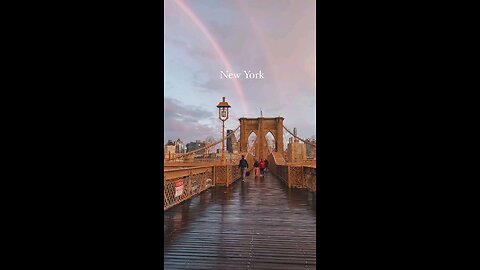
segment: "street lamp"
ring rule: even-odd
[[[225,97],[222,97],[222,101],[217,105],[217,107],[219,110],[219,118],[222,122],[222,162],[225,163],[225,158],[224,151],[225,147],[224,140],[224,123],[228,118],[229,109],[231,106],[225,101]]]

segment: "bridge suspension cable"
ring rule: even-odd
[[[194,150],[172,158],[164,159],[167,161],[185,157],[191,155],[195,153],[212,147],[222,142],[223,141],[227,140],[227,138],[232,137],[235,133],[240,127],[240,125],[232,131],[229,135],[225,136],[225,137],[223,140],[221,139],[208,145],[207,145],[204,147]]]
[[[299,137],[293,133],[288,129],[284,126],[283,127],[284,129],[294,137],[305,143],[314,146],[312,147],[316,147],[316,144],[309,142]]]

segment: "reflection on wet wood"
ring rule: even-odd
[[[246,182],[237,181],[228,187],[215,187],[164,212],[164,269],[316,269],[316,194],[304,189],[290,189],[278,179],[270,174],[263,178],[247,177]]]

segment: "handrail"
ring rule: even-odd
[[[185,168],[173,169],[167,171],[169,172],[176,171],[189,170],[194,169],[209,168],[213,166],[195,166],[197,167],[191,167]]]

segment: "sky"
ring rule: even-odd
[[[310,138],[316,135],[316,77],[315,73],[316,57],[315,0],[164,0],[164,6],[164,130],[164,143],[179,138],[186,143],[196,140],[204,140],[208,137],[221,138],[221,122],[218,118],[218,110],[216,106],[224,96],[231,106],[229,118],[225,123],[225,129],[235,129],[239,124],[239,117],[260,117],[260,109],[265,117],[285,117],[284,124],[290,131],[296,126],[299,137]],[[260,79],[246,79],[244,71],[255,73],[261,72],[264,78]],[[241,73],[239,79],[229,79],[221,76],[221,72]]]

